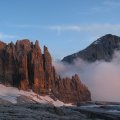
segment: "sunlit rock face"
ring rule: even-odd
[[[99,38],[91,44],[86,48],[83,50],[68,56],[64,57],[62,61],[65,62],[71,63],[75,61],[74,60],[79,58],[89,62],[95,62],[96,60],[100,60],[111,61],[111,60],[113,56],[114,51],[116,50],[120,50],[120,37],[110,34],[106,34],[108,35],[103,36],[100,38]]]
[[[6,85],[7,86],[13,86],[23,90],[27,90],[31,89],[35,92],[41,95],[46,95],[48,94],[55,98],[56,98],[66,103],[78,103],[78,102],[91,100],[91,96],[89,91],[87,87],[81,83],[80,79],[79,79],[78,75],[74,75],[72,78],[66,77],[67,78],[62,78],[58,75],[57,74],[55,69],[52,65],[52,58],[46,46],[44,46],[44,51],[42,54],[38,41],[35,42],[35,44],[26,39],[22,40],[17,41],[14,45],[12,42],[8,44],[4,43],[5,42],[0,42],[0,82]]]

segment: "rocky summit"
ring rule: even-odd
[[[110,34],[108,34],[98,39],[91,44],[86,48],[83,50],[68,56],[64,57],[62,61],[65,62],[71,63],[75,61],[74,60],[78,58],[91,62],[95,62],[97,60],[101,60],[110,61],[112,58],[112,56],[115,50],[120,50],[120,37]]]
[[[26,39],[22,40],[18,40],[15,44],[11,42],[12,43],[7,44],[1,41],[0,42],[0,82],[5,85],[7,86],[11,86],[16,87],[23,90],[28,90],[32,89],[35,93],[42,95],[50,95],[52,98],[57,99],[66,103],[77,103],[83,101],[87,101],[91,100],[91,96],[89,91],[87,87],[81,83],[81,82],[77,74],[73,76],[71,77],[73,78],[65,77],[67,78],[62,78],[57,74],[55,69],[53,65],[52,64],[52,59],[47,47],[45,45],[44,47],[44,51],[42,54],[38,41],[35,42],[35,44]]]

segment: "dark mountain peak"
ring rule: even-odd
[[[96,61],[97,60],[101,60],[110,61],[112,58],[112,56],[115,50],[119,50],[120,48],[120,37],[119,37],[115,35],[109,34],[107,34],[99,38],[88,46],[88,47],[83,50],[68,56],[64,57],[62,61],[65,62],[72,63],[75,59],[80,58],[87,61],[92,62]]]
[[[107,34],[99,38],[95,41],[92,43],[95,44],[103,43],[112,42],[119,41],[120,38],[118,36],[110,34]]]
[[[114,36],[115,35],[109,34],[104,35],[102,38],[110,38]]]
[[[116,40],[116,38],[120,38],[119,36],[111,34],[107,34],[103,36],[102,35],[101,39],[107,40],[111,39]]]

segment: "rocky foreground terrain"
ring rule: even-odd
[[[0,120],[84,120],[88,119],[87,116],[87,115],[81,113],[80,109],[71,103],[67,104],[60,101],[56,99],[57,100],[52,99],[50,96],[50,95],[41,96],[37,94],[32,91],[26,91],[20,90],[16,88],[12,87],[7,87],[1,84],[0,85]]]
[[[105,105],[101,104],[97,105],[92,103],[87,103],[83,105],[77,107],[77,106],[66,107],[64,106],[60,107],[56,107],[48,104],[32,103],[13,104],[7,103],[7,102],[3,104],[3,102],[4,101],[0,100],[0,103],[2,102],[2,104],[0,104],[0,115],[0,120],[120,120],[120,103],[119,105],[109,104],[110,105],[104,104]]]
[[[25,103],[27,104],[24,104],[20,105],[22,104],[12,105],[11,104],[5,105],[0,105],[0,120],[87,120],[87,119],[86,115],[83,114],[78,111],[77,111],[72,108],[63,107],[59,108],[53,106],[40,104],[37,104],[33,103],[35,104],[30,103],[32,104]],[[88,120],[90,120],[89,118]]]
[[[71,120],[90,120],[94,119],[95,120],[119,120],[120,118],[120,103],[102,102],[82,102],[75,105],[71,103],[67,104],[62,102],[57,99],[55,100],[50,97],[50,95],[48,95],[42,96],[37,94],[32,91],[26,91],[20,90],[16,88],[12,87],[7,87],[1,84],[0,85],[0,120],[20,120],[18,119],[27,120]]]
[[[112,58],[114,51],[117,50],[117,51],[120,50],[120,37],[110,34],[108,34],[99,38],[95,41],[92,43],[87,47],[85,49],[71,55],[69,55],[65,57],[64,57],[62,61],[65,62],[69,63],[73,63],[74,61],[75,60],[79,58],[89,62],[95,62],[97,60],[102,60],[107,61],[109,62]]]
[[[0,85],[0,120],[80,120],[84,120],[88,119],[86,115],[81,113],[79,110],[77,110],[78,107],[69,103],[69,104],[64,103],[56,99],[57,100],[52,99],[50,96],[50,95],[41,96],[37,94],[32,91],[26,91],[20,90],[16,88],[12,87],[7,87],[1,84]]]

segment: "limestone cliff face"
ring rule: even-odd
[[[57,98],[62,101],[67,103],[71,102],[72,103],[76,103],[82,101],[86,101],[91,100],[91,96],[89,91],[86,86],[82,84],[78,76],[79,75],[75,75],[71,78],[65,77],[67,78],[62,78],[58,75],[56,73],[55,69],[52,65],[52,59],[47,47],[45,45],[44,48],[44,53],[42,54],[38,41],[35,42],[35,44],[26,39],[18,41],[17,40],[16,44],[11,43],[7,44],[2,42],[0,42],[0,82],[6,85],[7,86],[12,86],[16,87],[20,89],[27,90],[31,89],[35,92],[39,94],[44,95],[48,94]]]

